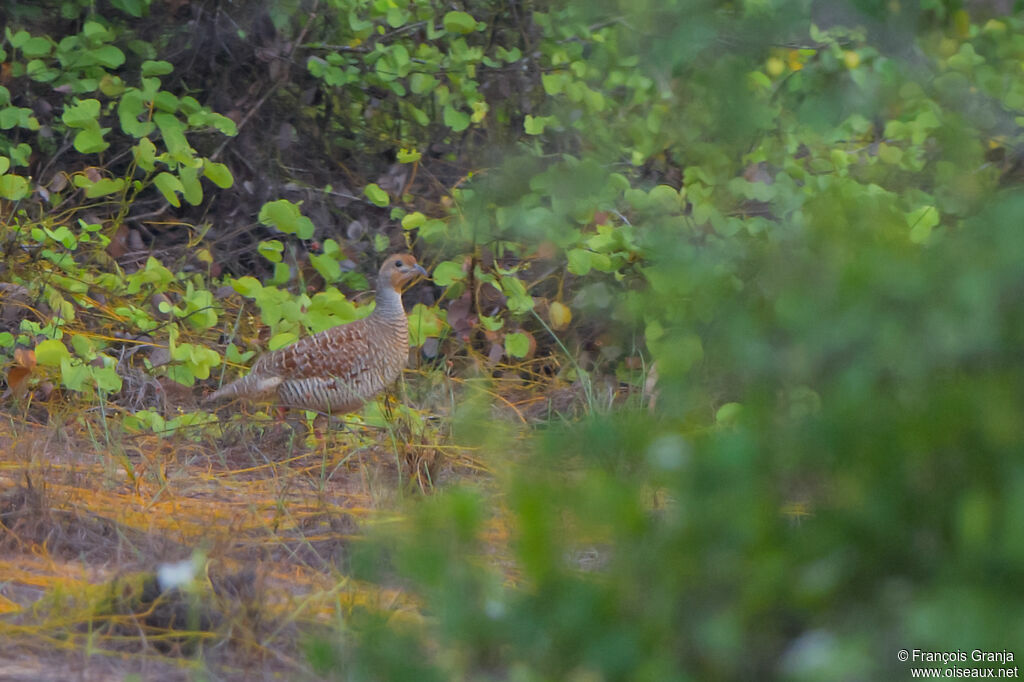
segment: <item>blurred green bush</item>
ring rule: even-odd
[[[354,562],[358,577],[402,584],[423,599],[424,623],[390,627],[396,638],[380,636],[379,616],[355,612],[343,637],[312,647],[314,664],[350,679],[509,679],[514,680],[901,679],[910,675],[897,650],[1013,650],[1024,638],[1020,585],[1024,575],[1024,376],[1021,351],[1024,346],[1024,198],[989,152],[1019,139],[1021,23],[1010,17],[972,24],[962,8],[936,5],[911,17],[887,10],[846,16],[864,28],[814,25],[801,2],[616,5],[622,31],[585,45],[581,57],[588,67],[631,54],[650,86],[647,97],[585,112],[553,96],[547,126],[575,118],[577,151],[553,160],[524,187],[519,160],[480,186],[465,221],[478,226],[540,194],[545,220],[532,227],[538,236],[582,207],[608,212],[631,245],[618,279],[580,279],[579,296],[598,283],[613,290],[605,309],[624,325],[642,328],[660,376],[657,409],[597,410],[578,422],[537,431],[518,459],[516,443],[493,449],[499,489],[455,489],[413,505],[407,528],[378,536]],[[496,524],[514,536],[512,556],[499,555],[486,538]],[[610,160],[631,150],[644,160],[620,182]],[[679,185],[658,190],[641,172],[665,181],[673,161],[684,167]],[[498,234],[531,243],[526,221]],[[592,85],[610,101],[628,91],[605,82]],[[643,125],[646,144],[624,133]]]
[[[1020,586],[1024,577],[1024,424],[1023,199],[1019,190],[1024,114],[1024,21],[995,13],[997,2],[835,3],[794,0],[473,3],[443,7],[425,0],[330,0],[323,3],[270,2],[266,29],[252,39],[241,27],[220,37],[237,47],[266,41],[245,81],[273,80],[260,97],[277,105],[262,127],[316,137],[316,145],[276,145],[293,160],[315,147],[363,169],[341,223],[369,216],[443,261],[437,271],[449,313],[463,294],[494,290],[483,320],[461,313],[469,344],[491,331],[508,357],[528,356],[532,337],[548,353],[600,352],[598,362],[564,358],[566,383],[609,369],[625,379],[630,359],[657,366],[656,407],[602,408],[595,400],[579,422],[548,425],[521,442],[489,442],[496,480],[447,490],[411,506],[407,524],[362,542],[352,564],[356,578],[403,587],[422,602],[422,622],[398,622],[372,610],[356,610],[329,635],[310,638],[307,655],[319,672],[347,679],[662,680],[907,678],[896,650],[1010,649],[1024,640]],[[132,21],[160,8],[145,0],[116,0],[105,18],[86,0],[16,5],[28,28],[4,32],[11,87],[0,85],[0,184],[7,253],[36,252],[67,275],[42,289],[59,315],[45,327],[26,319],[0,337],[0,347],[40,346],[77,376],[97,350],[77,347],[75,364],[50,342],[75,309],[67,292],[176,284],[181,302],[119,308],[139,328],[157,328],[156,313],[183,317],[198,335],[222,320],[200,273],[178,274],[153,259],[134,275],[87,275],[91,261],[66,257],[81,243],[101,251],[144,196],[188,211],[233,184],[215,149],[192,151],[185,133],[209,146],[236,127],[190,94],[201,76],[161,61],[168,33],[154,20],[142,40]],[[287,201],[267,202],[263,221],[277,238],[252,247],[274,268],[274,280],[234,279],[236,291],[256,300],[276,334],[296,334],[306,287],[285,261],[304,240],[324,238],[322,253],[305,259],[325,282],[342,281],[340,237]],[[391,153],[398,162],[435,173],[444,196],[421,202],[404,194],[413,172],[386,190],[373,180]],[[221,357],[197,338],[180,343],[166,331],[183,383],[205,378]],[[39,186],[30,175],[63,144],[79,183]],[[51,212],[84,195],[105,217],[79,225]],[[318,325],[355,315],[337,290],[322,295]],[[438,338],[453,320],[421,305],[418,314]],[[565,306],[558,324],[542,325],[539,301]],[[44,7],[60,9],[62,35],[50,30]],[[352,231],[384,251],[389,236]],[[27,96],[50,102],[42,123]],[[455,435],[499,432],[486,422]],[[213,59],[188,61],[219,74]],[[14,283],[36,286],[34,269]],[[509,554],[493,535],[513,537]]]

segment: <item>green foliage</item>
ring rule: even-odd
[[[483,330],[499,331],[509,358],[528,354],[527,336],[504,322],[527,317],[535,298],[568,296],[578,317],[614,335],[631,328],[658,369],[656,411],[596,413],[578,423],[548,428],[531,442],[534,453],[517,466],[504,448],[492,456],[502,473],[501,504],[459,488],[416,505],[403,528],[382,531],[354,564],[358,577],[376,579],[381,561],[412,585],[430,619],[381,638],[379,629],[360,620],[348,634],[345,662],[356,670],[383,658],[397,640],[434,653],[427,669],[443,679],[885,679],[907,674],[894,655],[879,655],[898,640],[929,650],[957,650],[968,639],[1010,649],[1022,634],[1010,585],[1024,577],[1024,558],[1011,531],[1021,523],[1019,443],[1024,322],[1017,301],[1021,280],[1020,198],[990,158],[1021,140],[1019,60],[1024,26],[1015,18],[947,26],[943,7],[922,11],[919,34],[898,34],[923,55],[912,64],[885,48],[877,28],[817,27],[782,2],[731,7],[729,13],[683,3],[626,8],[572,6],[535,12],[545,98],[524,115],[520,154],[452,192],[456,209],[436,231],[425,216],[405,214],[402,227],[448,254],[433,272],[451,300],[492,287],[504,294],[503,308],[477,319]],[[529,262],[542,242],[561,273],[557,290],[507,263]],[[516,539],[512,556],[496,559],[486,541],[495,525],[508,527]],[[956,628],[942,614],[956,602],[968,612]],[[482,266],[481,244],[501,263]],[[603,358],[619,361],[627,350],[609,348]],[[341,660],[320,650],[324,670]],[[903,10],[890,9],[893,25],[903,27]]]
[[[385,207],[390,203],[390,199],[385,191],[381,189],[376,183],[370,183],[364,188],[364,192],[368,199],[374,204],[381,207]]]
[[[301,239],[309,239],[313,236],[314,226],[311,220],[301,214],[299,206],[285,199],[265,203],[259,213],[259,220],[262,224],[273,227],[286,234],[294,234]]]
[[[810,17],[805,2],[526,3],[452,7],[421,1],[328,0],[313,17],[291,2],[266,9],[281,36],[297,26],[286,58],[307,70],[275,83],[266,101],[295,113],[296,128],[315,129],[332,164],[395,158],[405,176],[355,177],[348,200],[388,224],[366,235],[366,252],[385,252],[402,237],[430,259],[443,299],[410,311],[411,343],[436,339],[454,372],[465,344],[485,347],[488,365],[474,353],[467,364],[527,380],[544,371],[586,394],[590,414],[499,445],[472,443],[494,471],[497,494],[453,486],[416,505],[403,524],[385,524],[352,558],[356,578],[407,587],[427,617],[400,626],[372,609],[356,609],[337,632],[312,639],[307,653],[320,674],[385,679],[888,679],[904,675],[890,648],[895,640],[921,649],[1012,648],[1022,637],[1015,586],[1024,578],[1021,443],[1021,242],[1017,166],[1024,122],[1024,21],[1002,16],[980,25],[955,3],[858,3],[865,15]],[[203,273],[152,257],[134,271],[95,267],[133,206],[152,199],[187,211],[235,182],[229,168],[192,145],[234,134],[234,122],[199,104],[198,94],[167,88],[174,66],[111,18],[84,16],[85,2],[60,4],[76,33],[53,37],[7,27],[3,49],[12,82],[0,88],[0,192],[13,282],[47,307],[0,333],[0,349],[35,348],[42,378],[91,396],[120,390],[109,336],[77,334],[83,319],[103,314],[150,338],[146,370],[190,386],[222,363],[214,338],[230,327],[226,300],[214,296]],[[313,206],[282,199],[263,204],[258,221],[280,233],[253,248],[274,268],[271,278],[227,277],[224,282],[258,309],[268,342],[242,331],[224,354],[231,363],[369,313],[340,290],[367,286],[344,267],[340,236],[314,245]],[[63,136],[75,160],[65,185],[29,177],[33,157],[54,157],[54,135]],[[127,427],[161,433],[205,424],[203,417],[138,410]],[[31,200],[40,206],[116,207],[103,224],[10,206]],[[593,374],[608,380],[610,406],[633,388],[646,385],[645,410],[609,410],[593,396]],[[48,97],[54,116],[44,127],[22,92]],[[146,15],[145,0],[116,0],[112,14]],[[455,439],[503,430],[456,420]],[[510,550],[488,544],[496,526],[514,537]],[[425,184],[445,187],[445,196],[409,196]],[[456,411],[486,410],[475,396]]]
[[[69,93],[57,110],[57,129],[74,131],[73,148],[84,156],[98,155],[110,148],[113,131],[125,134],[125,141],[137,141],[131,166],[112,170],[118,177],[97,179],[82,175],[76,176],[74,187],[83,189],[88,199],[118,194],[126,204],[152,186],[171,204],[179,207],[181,197],[194,206],[202,201],[203,189],[198,179],[200,171],[219,187],[229,187],[233,182],[227,167],[197,154],[189,143],[186,135],[214,129],[227,136],[236,134],[234,122],[202,106],[191,96],[180,97],[161,88],[161,78],[173,70],[168,62],[128,60],[124,50],[116,44],[129,42],[115,26],[85,20],[79,33],[55,41],[46,36],[32,36],[28,31],[5,28],[5,37],[12,50],[9,70],[22,89],[44,86],[51,91]],[[0,153],[8,166],[26,166],[28,156],[35,148],[45,150],[49,137],[40,135],[40,124],[29,108],[12,106],[10,92],[6,87],[0,92],[0,129],[22,131],[34,144],[0,135]],[[11,200],[27,197],[27,178],[19,174],[0,175],[0,195]],[[121,8],[133,15],[144,6],[137,1]],[[62,197],[47,193],[43,198],[56,205]]]

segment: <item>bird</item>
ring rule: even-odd
[[[247,375],[222,387],[205,398],[207,402],[236,397],[259,401],[277,402],[280,407],[312,410],[331,415],[345,414],[356,411],[398,377],[408,360],[408,323],[401,299],[402,288],[416,278],[430,276],[411,254],[396,254],[388,257],[382,264],[378,275],[374,310],[365,318],[330,328],[263,355],[255,362]]]

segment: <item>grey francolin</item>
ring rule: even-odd
[[[401,287],[419,276],[428,275],[411,254],[397,254],[387,258],[381,266],[377,280],[376,307],[368,317],[328,329],[260,357],[246,376],[222,387],[207,397],[207,402],[231,396],[263,401],[275,401],[284,407],[314,410],[330,414],[344,414],[358,409],[398,377],[408,360],[408,324],[401,298]]]

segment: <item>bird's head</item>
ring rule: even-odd
[[[387,258],[382,265],[379,274],[379,285],[384,286],[389,286],[397,291],[401,291],[405,284],[420,276],[429,277],[427,271],[417,263],[416,259],[410,254],[395,254]]]

